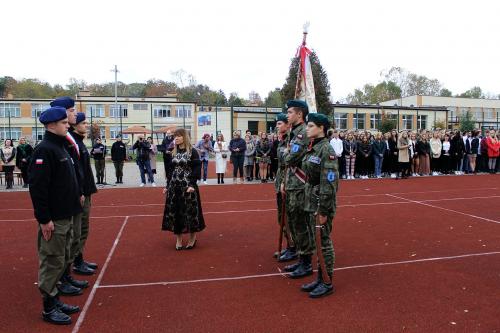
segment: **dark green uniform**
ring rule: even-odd
[[[309,140],[306,134],[306,125],[303,123],[293,127],[288,138],[287,144],[288,148],[285,154],[284,158],[287,171],[285,187],[286,195],[286,200],[287,220],[295,245],[300,256],[310,256],[315,252],[314,235],[314,224],[311,224],[304,209],[304,205],[305,175],[302,169],[302,160],[309,144]]]
[[[327,222],[321,230],[321,248],[325,262],[327,273],[331,277],[333,273],[333,269],[335,258],[333,244],[330,235],[332,228],[333,219],[336,212],[336,194],[338,187],[338,163],[335,152],[326,137],[314,140],[312,147],[308,149],[304,156],[302,165],[307,176],[308,181],[305,186],[305,210],[308,214],[309,223],[315,225],[316,213],[327,217]]]

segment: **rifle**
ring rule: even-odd
[[[280,256],[282,249],[283,234],[287,235],[286,236],[288,245],[291,245],[292,243],[290,232],[290,228],[289,228],[286,217],[286,194],[282,194],[281,212],[280,225],[280,229],[278,247],[278,253]]]
[[[316,230],[315,234],[317,255],[320,267],[321,268],[322,278],[325,283],[331,283],[331,281],[326,270],[326,266],[323,255],[322,249],[321,238],[321,233],[323,229],[324,231],[324,225],[321,225],[319,215],[319,213],[315,213],[315,222],[316,222],[315,226]]]

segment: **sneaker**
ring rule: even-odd
[[[142,183],[138,186],[143,187],[146,185],[143,183]]]
[[[392,173],[391,176],[391,178],[396,178],[396,174]]]
[[[152,187],[156,187],[157,186],[154,181],[151,185]]]
[[[204,183],[203,184],[207,185],[208,184],[206,180],[202,182]]]

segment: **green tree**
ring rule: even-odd
[[[281,91],[278,87],[276,89],[269,92],[267,97],[265,99],[265,105],[269,107],[283,107],[284,103],[282,99]]]
[[[397,125],[396,120],[390,119],[384,116],[382,116],[382,118],[377,128],[381,133],[386,133],[391,131],[396,128],[397,128]]]
[[[247,101],[239,97],[237,93],[233,92],[234,93],[231,93],[229,98],[228,100],[228,104],[234,106],[243,106],[247,104]]]
[[[402,96],[422,95],[435,96],[439,96],[442,86],[439,80],[427,78],[426,76],[412,73],[401,67],[393,67],[385,72],[380,73],[385,77],[386,80],[394,82],[398,86],[400,87]]]
[[[399,86],[394,82],[390,81],[383,81],[375,86],[371,84],[365,84],[363,90],[355,89],[354,93],[348,95],[347,99],[348,103],[353,104],[360,104],[364,103],[369,104],[374,104],[393,99],[401,98],[401,90]]]
[[[470,131],[474,130],[475,126],[475,122],[472,118],[472,115],[470,111],[467,111],[466,114],[462,115],[460,118],[459,122],[460,130],[461,132]]]
[[[476,86],[459,95],[457,96],[460,97],[470,98],[477,99],[484,98],[484,95],[481,88],[478,86]]]
[[[333,112],[333,107],[330,101],[331,90],[327,74],[321,65],[318,57],[315,52],[311,52],[310,59],[313,78],[318,112],[324,113],[329,115]],[[288,75],[286,81],[281,90],[282,101],[287,101],[294,98],[300,57],[296,57],[292,59]]]
[[[439,96],[444,97],[452,97],[452,92],[449,90],[445,88],[442,88],[440,91]]]

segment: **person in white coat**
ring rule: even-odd
[[[218,133],[213,149],[214,147],[216,166],[216,171],[218,180],[218,184],[224,184],[224,175],[226,171],[228,154],[229,151],[227,142],[225,142],[224,137],[222,133]]]

